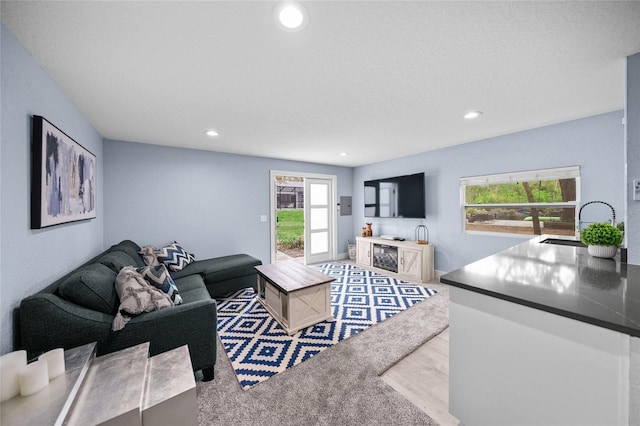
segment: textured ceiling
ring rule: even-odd
[[[465,2],[333,1],[303,2],[311,18],[305,31],[285,33],[275,25],[272,14],[276,1],[200,2],[1,2],[2,20],[105,138],[339,165],[356,166],[624,108],[624,57],[640,51],[640,2]],[[469,110],[483,110],[482,118],[466,122],[461,116]],[[212,140],[203,133],[206,129],[215,128],[221,136]]]

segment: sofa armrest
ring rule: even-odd
[[[92,342],[97,342],[97,355],[102,355],[120,350],[141,343],[150,342],[150,356],[188,344],[194,370],[214,365],[216,346],[215,340],[217,320],[215,300],[207,299],[166,308],[133,317],[121,331],[111,331],[114,316],[81,307],[50,293],[38,293],[22,300],[20,307],[20,324],[21,346],[29,352],[30,356],[56,348],[62,347],[68,349]]]
[[[31,356],[42,352],[61,347],[68,349],[95,341],[106,340],[111,328],[113,316],[82,307],[50,293],[37,293],[22,300],[19,313],[20,323],[20,346],[28,351]]]
[[[123,330],[111,333],[109,343],[109,352],[146,341],[150,341],[150,354],[151,356],[188,344],[193,369],[198,370],[215,364],[216,351],[217,306],[215,301],[210,298],[165,308],[140,315],[133,318],[129,321]]]

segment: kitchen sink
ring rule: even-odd
[[[587,246],[580,241],[578,240],[569,240],[553,238],[547,238],[539,243],[561,245],[579,247],[585,247]]]

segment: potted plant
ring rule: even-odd
[[[580,236],[583,243],[588,246],[588,250],[589,254],[596,257],[609,258],[614,257],[617,251],[618,246],[620,245],[623,239],[622,234],[618,228],[608,223],[593,223],[580,232]]]

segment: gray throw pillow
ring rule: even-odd
[[[149,284],[135,268],[131,266],[126,266],[118,274],[116,278],[115,287],[116,292],[120,299],[120,305],[112,326],[113,331],[122,330],[132,315],[137,315],[145,312],[149,312],[166,307],[172,306],[173,304],[169,296],[157,288]]]
[[[141,255],[146,265],[151,266],[155,266],[161,264],[157,257],[156,252],[156,248],[152,246],[143,246],[138,253]]]

